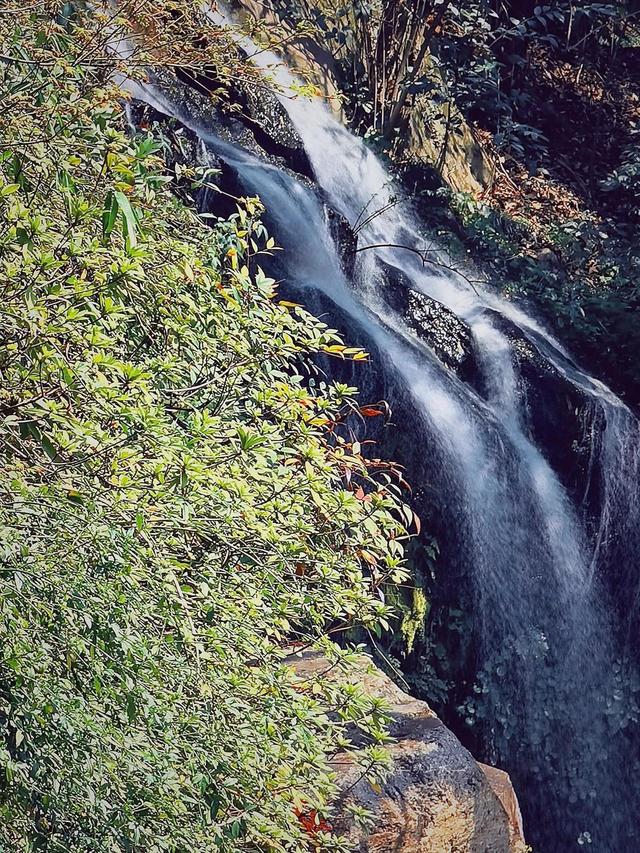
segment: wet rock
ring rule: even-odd
[[[275,122],[269,125],[265,118],[261,133],[251,129],[241,111],[229,108],[228,103],[213,102],[194,78],[187,82],[165,73],[154,77],[153,85],[168,98],[168,103],[179,105],[179,118],[170,116],[143,102],[134,99],[130,106],[131,123],[140,128],[156,127],[168,143],[165,155],[171,172],[175,171],[176,164],[191,167],[198,165],[213,168],[216,172],[207,180],[221,191],[214,195],[214,191],[203,191],[195,195],[191,190],[191,179],[177,180],[176,191],[183,200],[217,216],[227,217],[236,211],[236,198],[250,194],[240,180],[236,170],[225,158],[224,153],[216,154],[211,145],[205,142],[209,136],[215,137],[235,149],[241,148],[263,161],[273,164],[308,186],[315,186],[310,178],[293,169],[292,165],[311,173],[304,149],[300,148],[301,156],[296,160],[285,143],[288,138],[292,145],[302,145],[291,125],[287,128],[280,115],[278,129]],[[273,117],[280,114],[275,107]],[[276,105],[286,115],[277,100]],[[287,156],[281,156],[283,149]],[[266,132],[271,129],[273,136]]]
[[[177,69],[176,78],[181,85],[177,102],[188,108],[189,113],[207,127],[227,141],[240,145],[247,150],[268,158],[308,179],[313,179],[313,172],[301,138],[284,108],[273,91],[266,86],[251,86],[241,81],[234,82],[225,90],[221,90],[213,69],[206,69],[198,73]],[[176,81],[165,74],[162,79],[163,88],[176,89]]]
[[[518,328],[497,312],[488,312],[491,316],[493,324],[509,339],[516,362],[515,366],[520,376],[521,388],[525,395],[528,424],[533,441],[539,447],[564,484],[577,498],[582,499],[589,482],[590,448],[590,438],[585,431],[590,418],[591,398],[573,383],[544,356],[545,340],[533,332],[530,339]],[[566,370],[569,375],[576,368],[567,357]]]
[[[460,374],[467,374],[472,367],[472,351],[468,330],[455,314],[432,298],[414,290],[407,290],[406,294],[407,298],[407,316],[409,323],[420,336],[429,343],[443,363]]]
[[[358,240],[350,224],[346,218],[329,206],[325,204],[325,208],[330,234],[334,242],[342,264],[343,270],[348,278],[351,278],[354,272]]]
[[[197,74],[191,72],[177,71],[177,77],[187,88],[186,98],[179,102],[186,100],[194,114],[206,119],[205,124],[220,125],[224,128],[233,129],[234,137],[233,141],[254,152],[257,148],[261,154],[280,161],[290,169],[308,178],[313,179],[313,172],[302,141],[287,113],[275,94],[266,86],[250,86],[241,81],[232,84],[224,97],[211,100],[211,93],[219,92],[219,83],[213,75],[205,70]]]
[[[476,371],[473,354],[473,346],[468,328],[455,314],[439,302],[423,293],[414,289],[410,280],[402,271],[387,264],[382,264],[386,276],[382,295],[385,301],[428,346],[433,350],[440,361],[463,378],[469,379]]]
[[[391,713],[391,732],[396,741],[387,747],[392,761],[389,778],[376,790],[365,780],[361,779],[362,771],[352,763],[347,755],[337,755],[334,766],[342,793],[337,801],[337,814],[332,821],[336,830],[345,834],[355,850],[370,853],[513,853],[524,850],[517,800],[507,774],[480,766],[426,704],[407,695],[363,655],[359,669],[351,680],[364,688],[368,694],[384,700]],[[300,658],[289,659],[297,674],[306,679],[329,668],[328,661],[319,654],[307,653]],[[367,808],[373,815],[373,825],[366,830],[356,825],[348,809],[354,806]]]
[[[242,122],[253,135],[256,141],[263,151],[269,155],[281,158],[289,168],[308,178],[313,179],[313,171],[300,136],[294,127],[285,109],[275,95],[265,87],[257,87],[251,88],[238,85],[232,96],[233,101],[240,104],[242,108],[237,114],[238,121]]]

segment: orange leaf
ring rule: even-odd
[[[360,550],[360,556],[368,563],[373,566],[377,566],[377,560],[375,556],[364,550]]]

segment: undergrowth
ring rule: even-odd
[[[336,357],[365,358],[301,308],[278,301],[275,285],[260,269],[260,258],[274,246],[260,223],[258,200],[241,200],[237,213],[208,227],[176,197],[156,139],[125,134],[121,92],[109,81],[116,65],[127,71],[109,52],[117,24],[106,8],[54,18],[42,7],[0,15],[2,117],[0,121],[0,753],[0,849],[8,851],[196,851],[343,849],[326,820],[336,783],[327,761],[340,750],[352,751],[364,774],[377,779],[385,768],[385,715],[380,703],[323,675],[300,681],[289,664],[307,647],[321,648],[332,667],[349,668],[354,652],[333,642],[356,624],[377,632],[389,619],[384,584],[404,579],[402,542],[409,511],[401,503],[392,466],[368,464],[340,430],[354,403],[354,388],[326,383],[312,370],[312,355],[322,350]],[[175,20],[174,5],[155,4],[156,26]],[[350,748],[349,733],[354,724],[367,734],[360,750]],[[234,56],[223,45],[213,58]]]

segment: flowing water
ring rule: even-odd
[[[603,853],[640,850],[640,831],[635,829],[637,752],[634,653],[637,607],[640,510],[640,430],[634,417],[609,389],[579,369],[559,343],[524,310],[469,281],[434,244],[410,204],[396,202],[402,194],[383,165],[363,143],[334,120],[324,104],[298,98],[290,88],[295,81],[274,55],[243,43],[256,62],[275,76],[283,88],[280,100],[303,141],[320,193],[287,171],[216,135],[214,122],[195,116],[158,86],[131,84],[134,94],[160,112],[175,117],[198,134],[205,153],[212,152],[232,169],[247,194],[259,194],[267,208],[271,229],[285,250],[282,275],[312,306],[316,293],[349,325],[350,337],[371,347],[378,383],[391,403],[402,398],[411,411],[410,435],[417,467],[407,475],[416,486],[423,477],[437,484],[459,571],[473,600],[478,683],[464,714],[477,717],[484,756],[511,771],[525,812],[527,835],[542,853],[587,849]],[[566,487],[533,436],[531,410],[515,351],[515,341],[525,341],[541,362],[585,403],[585,438],[591,454],[579,495]],[[470,331],[477,372],[474,382],[464,382],[448,369],[381,295],[390,270],[397,270],[414,291],[427,295],[455,314]],[[346,276],[327,218],[325,201],[358,230],[359,257],[353,276]],[[610,587],[628,590],[628,607],[609,593]],[[430,251],[432,264],[404,247]]]

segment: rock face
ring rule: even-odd
[[[511,344],[516,368],[520,377],[520,385],[526,401],[529,428],[536,445],[543,449],[545,456],[559,476],[563,484],[578,500],[582,499],[591,481],[591,456],[589,430],[591,419],[591,401],[586,393],[573,384],[542,355],[535,345],[517,327],[495,312],[489,312],[493,323],[509,340]],[[565,366],[568,373],[574,368],[573,364],[568,357]],[[544,354],[544,339],[538,336],[539,343]]]
[[[525,850],[517,800],[507,774],[494,768],[479,765],[426,704],[407,695],[364,656],[357,681],[370,695],[384,699],[392,714],[391,732],[396,741],[388,747],[393,763],[389,777],[379,790],[374,790],[367,781],[360,779],[361,771],[344,756],[338,756],[334,765],[342,792],[337,805],[337,815],[333,822],[336,830],[346,835],[356,850],[366,853],[521,853]],[[329,669],[328,661],[319,654],[308,653],[290,661],[297,674],[304,678]],[[374,814],[374,824],[366,831],[355,824],[348,810],[351,805],[364,806]]]
[[[440,361],[464,379],[470,380],[476,372],[471,336],[467,327],[453,312],[432,298],[414,288],[409,278],[399,269],[388,264],[381,264],[384,274],[381,290],[384,300],[404,321],[434,352]],[[436,277],[439,273],[437,269],[432,272]]]
[[[351,277],[354,273],[357,246],[358,242],[357,237],[346,218],[325,203],[324,207],[331,236],[334,242],[342,263],[342,267],[347,277]]]
[[[409,122],[409,134],[408,161],[433,164],[447,185],[457,191],[477,195],[488,189],[493,181],[493,168],[473,136],[469,126],[452,102],[439,106],[425,96],[417,99],[411,111]]]
[[[303,143],[278,98],[268,87],[252,87],[242,81],[235,81],[228,86],[227,101],[215,101],[213,111],[210,93],[218,89],[219,83],[214,74],[204,69],[196,73],[177,70],[176,77],[183,85],[178,98],[180,104],[187,107],[193,118],[204,119],[205,126],[211,126],[224,139],[241,145],[254,153],[267,153],[269,157],[306,177],[312,178],[312,171]],[[165,88],[176,89],[170,77],[159,75],[159,79]],[[225,103],[234,106],[225,110]]]
[[[231,92],[232,100],[243,107],[237,115],[237,119],[242,122],[253,135],[257,144],[272,157],[282,158],[289,168],[307,177],[312,178],[312,170],[302,140],[295,129],[284,108],[275,95],[266,88],[252,89],[245,85],[237,84]]]

